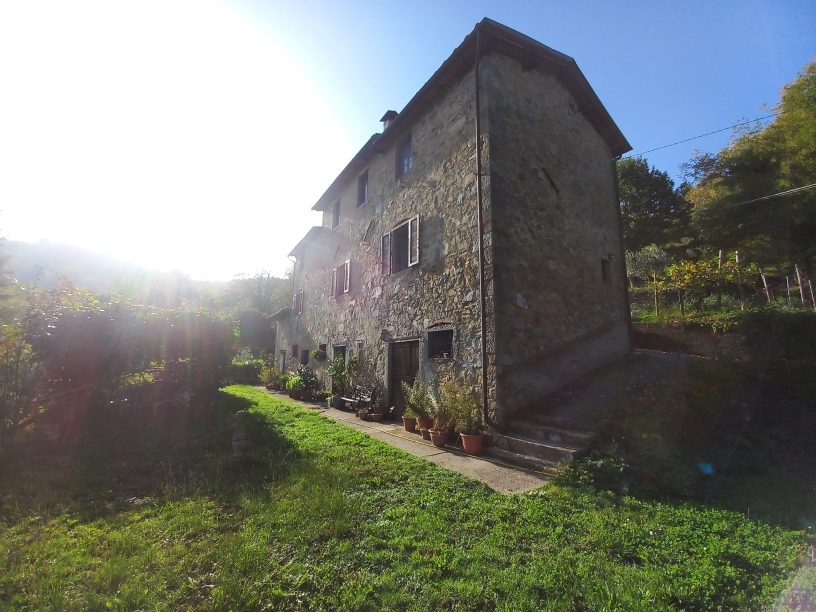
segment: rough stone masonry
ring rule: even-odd
[[[480,389],[483,372],[487,372],[490,417],[500,424],[517,411],[537,406],[549,393],[630,351],[628,305],[614,160],[630,147],[572,59],[492,21],[484,19],[397,116],[388,121],[382,134],[373,136],[313,207],[323,212],[323,227],[313,228],[295,248],[294,307],[278,312],[278,349],[286,352],[286,367],[296,368],[302,356],[290,354],[326,345],[330,357],[336,351],[359,355],[366,382],[380,386],[390,406],[399,392],[392,380],[395,344],[419,341],[418,368],[427,380],[454,371]],[[475,59],[479,52],[483,236],[484,250],[480,252],[476,189],[476,98]],[[452,329],[451,352],[435,358],[429,354],[429,333]],[[484,303],[488,364],[481,366],[481,299]],[[330,386],[323,363],[311,361],[324,385]],[[484,297],[479,292],[480,259],[485,271]]]

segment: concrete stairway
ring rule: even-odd
[[[602,431],[611,416],[617,392],[629,385],[663,379],[683,372],[691,356],[661,353],[650,351],[636,351],[621,360],[589,374],[542,400],[539,405],[517,413],[504,434],[492,434],[493,445],[485,449],[485,453],[521,467],[543,471],[552,471],[561,463],[569,463],[588,454],[598,431]]]
[[[540,417],[536,421],[524,420],[510,420],[508,431],[503,434],[493,434],[493,445],[485,449],[486,454],[519,466],[542,471],[553,471],[559,464],[572,462],[588,452],[596,434],[579,425],[569,421],[554,419],[549,423],[543,423]]]

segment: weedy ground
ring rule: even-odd
[[[5,448],[0,459],[0,609],[17,610],[631,610],[760,610],[781,598],[789,609],[807,609],[813,576],[793,574],[811,552],[806,534],[747,518],[744,514],[687,503],[641,500],[580,484],[553,484],[525,495],[500,495],[480,483],[408,455],[306,409],[286,403],[252,387],[236,386],[222,390],[215,402],[190,414],[123,421],[102,416],[89,420],[76,440],[54,449],[25,439]],[[251,410],[252,458],[232,458],[226,413],[239,409]]]

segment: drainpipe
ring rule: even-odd
[[[483,419],[485,423],[503,432],[503,430],[489,415],[487,338],[486,323],[485,272],[483,228],[482,165],[481,155],[482,151],[481,140],[480,97],[480,24],[477,24],[475,29],[476,33],[476,46],[474,70],[475,80],[475,123],[476,137],[477,181],[476,185],[479,255],[479,282],[480,302],[481,336],[482,387]]]

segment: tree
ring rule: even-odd
[[[647,161],[640,157],[632,157],[621,160],[617,164],[621,210],[623,223],[625,250],[635,252],[651,245],[657,245],[669,251],[672,247],[683,248],[689,241],[690,205],[683,195],[688,188],[685,184],[675,189],[674,183],[667,173],[659,171],[654,166],[650,169]]]
[[[812,189],[768,200],[752,201],[776,193],[816,183],[816,62],[811,62],[796,79],[783,88],[780,105],[775,110],[781,113],[773,123],[736,132],[728,145],[716,154],[697,154],[684,168],[687,175],[696,182],[687,195],[693,205],[693,222],[706,241],[715,248],[750,250],[754,260],[762,264],[784,261],[803,263],[812,275],[816,261],[816,190]]]

